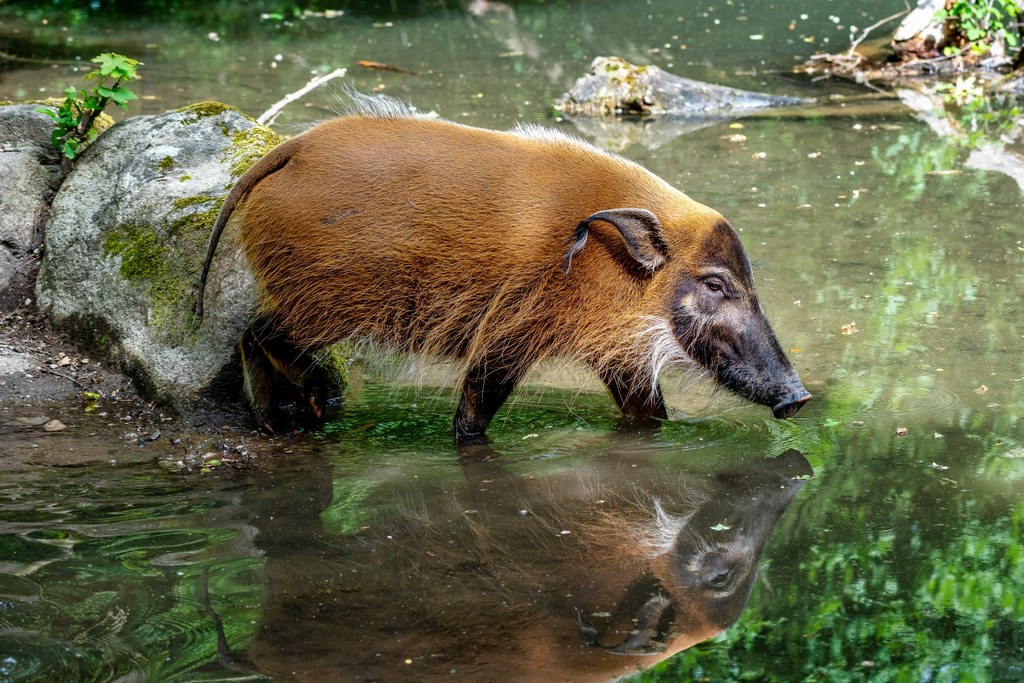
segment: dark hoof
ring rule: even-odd
[[[324,406],[320,404],[319,396],[315,394],[311,394],[306,397],[306,401],[312,413],[318,422],[324,422],[325,415]]]

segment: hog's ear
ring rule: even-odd
[[[636,208],[616,208],[597,212],[580,222],[570,240],[571,245],[564,258],[564,273],[569,274],[572,258],[584,248],[588,238],[590,224],[595,221],[604,221],[614,226],[623,238],[630,256],[645,270],[652,273],[665,264],[668,257],[668,249],[663,237],[661,224],[653,213],[644,209]]]

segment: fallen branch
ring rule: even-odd
[[[904,10],[896,13],[879,21],[864,29],[860,36],[852,42],[847,54],[849,56],[853,56],[856,49],[863,40],[867,38],[871,31],[895,19],[902,17],[909,13],[912,10],[908,7]]]
[[[39,367],[38,370],[70,381],[82,388],[87,390],[90,388],[79,380],[71,376],[43,367]]]
[[[347,69],[342,67],[322,76],[315,77],[300,89],[287,95],[269,108],[256,119],[258,124],[265,125],[271,125],[285,106],[303,96],[307,93],[325,83],[335,78],[343,77],[346,73]]]

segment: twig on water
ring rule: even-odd
[[[342,67],[322,76],[315,77],[300,89],[287,95],[269,108],[257,118],[257,123],[264,125],[271,125],[285,106],[301,97],[317,87],[335,78],[343,77],[346,73],[347,69]]]

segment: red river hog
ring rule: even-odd
[[[492,418],[530,367],[545,357],[572,357],[592,367],[625,415],[638,419],[667,418],[658,374],[670,364],[688,364],[744,398],[771,408],[776,418],[790,418],[810,397],[780,346],[756,296],[750,264],[736,232],[720,213],[695,201],[634,162],[558,132],[529,124],[503,133],[415,115],[392,99],[358,96],[354,113],[329,120],[277,146],[240,178],[227,197],[214,226],[200,287],[197,314],[202,316],[202,291],[221,232],[233,220],[263,292],[258,315],[240,340],[246,392],[259,421],[272,428],[275,378],[280,374],[298,386],[316,417],[322,419],[328,380],[311,355],[342,340],[365,338],[402,352],[458,359],[465,376],[453,427],[456,445],[481,441]]]

